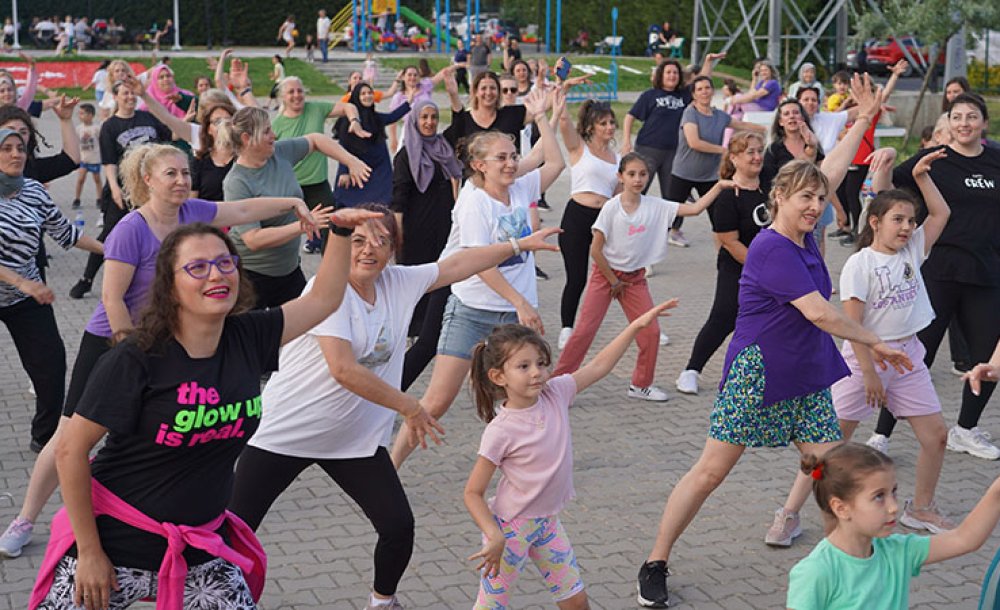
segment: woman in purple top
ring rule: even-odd
[[[218,203],[189,198],[191,178],[187,155],[175,147],[161,144],[145,144],[132,149],[126,154],[119,167],[125,190],[136,209],[124,216],[108,236],[104,248],[106,260],[101,299],[83,334],[72,374],[61,421],[53,438],[58,435],[73,413],[98,358],[110,349],[113,336],[132,328],[145,301],[154,276],[156,259],[162,240],[179,225],[200,222],[222,227],[256,221],[294,210],[303,222],[314,227],[314,221],[303,201],[295,198],[260,198]],[[24,532],[22,546],[29,541],[32,525],[58,484],[55,463],[55,442],[48,442],[40,453],[31,475],[24,505],[12,525]]]
[[[781,97],[782,91],[777,71],[768,61],[761,61],[756,64],[753,75],[753,79],[750,91],[733,97],[732,103],[743,104],[743,111],[772,111],[776,109]]]
[[[393,111],[408,101],[412,107],[419,102],[432,100],[433,87],[444,81],[449,71],[455,70],[458,66],[454,64],[445,67],[433,74],[426,59],[420,59],[419,67],[411,65],[404,68],[397,78],[398,90],[392,97],[389,110]],[[389,150],[392,155],[396,154],[402,144],[397,131],[398,127],[396,123],[391,123],[389,127]],[[369,84],[374,86],[374,82]]]
[[[777,447],[795,443],[803,453],[822,455],[840,442],[841,434],[830,396],[830,384],[849,373],[830,334],[871,346],[875,360],[898,367],[911,366],[905,355],[886,346],[877,336],[845,316],[828,301],[832,287],[830,277],[811,233],[822,211],[824,198],[841,182],[865,131],[876,111],[882,96],[862,88],[860,79],[854,79],[855,98],[863,109],[856,124],[827,158],[822,170],[809,161],[794,161],[783,167],[774,180],[769,203],[773,226],[760,232],[749,247],[740,280],[739,309],[734,335],[727,353],[723,379],[711,417],[709,436],[700,459],[679,482],[667,501],[654,547],[639,573],[639,604],[648,607],[667,607],[666,568],[672,546],[709,496],[735,465],[747,447]]]

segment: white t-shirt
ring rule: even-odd
[[[250,444],[261,449],[282,455],[318,459],[342,459],[372,457],[380,446],[388,446],[395,416],[394,411],[371,402],[345,389],[333,378],[316,337],[336,337],[350,342],[355,359],[389,385],[398,388],[401,383],[408,327],[417,301],[438,278],[438,264],[431,263],[417,266],[387,266],[376,282],[376,301],[370,306],[348,285],[342,305],[326,319],[308,332],[284,346],[280,352],[279,369],[269,380],[262,394],[263,409],[260,425]],[[311,289],[314,280],[310,280],[304,292]]]
[[[820,143],[822,150],[825,155],[829,154],[837,144],[839,135],[846,125],[848,118],[848,114],[845,110],[840,112],[819,112],[809,119],[811,127]]]
[[[911,336],[928,326],[935,316],[921,276],[920,268],[925,258],[924,250],[925,246],[924,231],[922,227],[914,231],[906,245],[895,254],[884,254],[867,247],[849,257],[842,270],[840,280],[841,301],[847,301],[854,297],[864,302],[863,326],[885,340],[894,340]]]
[[[328,17],[322,17],[317,19],[317,39],[324,39],[328,38],[329,32],[331,25],[331,19]]]
[[[477,188],[470,180],[461,190],[452,213],[452,225],[447,244],[441,255],[442,259],[461,249],[489,245],[527,236],[531,233],[529,205],[540,198],[540,170],[535,170],[515,180],[509,189],[510,206],[506,205],[492,198],[484,190]],[[476,274],[467,279],[452,285],[452,293],[468,307],[490,311],[507,312],[516,311],[512,304],[486,285]],[[519,255],[510,257],[498,266],[506,281],[526,299],[533,307],[537,307],[537,286],[533,253],[523,252]]]
[[[90,83],[94,85],[95,90],[100,91],[105,91],[107,81],[107,77],[108,73],[106,69],[102,69],[95,71],[95,72]]]
[[[96,120],[89,125],[81,124],[76,125],[76,129],[80,143],[80,162],[94,165],[101,165],[99,139],[101,126],[100,122]]]
[[[667,255],[667,237],[669,229],[679,209],[678,203],[650,196],[643,195],[637,209],[631,214],[627,214],[622,206],[621,195],[616,195],[605,203],[591,229],[602,231],[606,240],[603,252],[612,269],[624,272],[632,272],[662,261]]]

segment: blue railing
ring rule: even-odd
[[[609,68],[608,82],[604,83],[580,84],[571,88],[567,96],[567,102],[581,102],[587,99],[595,99],[605,101],[617,101],[618,97],[618,67],[616,61],[611,61]]]

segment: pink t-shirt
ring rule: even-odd
[[[488,503],[494,514],[507,521],[516,518],[538,518],[556,515],[575,494],[572,481],[573,457],[568,410],[577,392],[576,384],[571,375],[567,374],[549,380],[534,406],[524,409],[508,409],[501,407],[496,417],[487,426],[482,435],[479,454],[498,466],[502,474],[495,495]]]

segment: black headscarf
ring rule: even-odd
[[[368,138],[361,138],[349,132],[350,120],[345,117],[339,118],[334,126],[334,134],[340,143],[347,151],[356,156],[360,156],[366,153],[370,147],[386,140],[385,124],[376,111],[374,104],[368,108],[359,101],[362,88],[372,89],[369,84],[362,82],[355,86],[351,93],[349,101],[357,108],[359,120],[363,129],[372,135]]]

